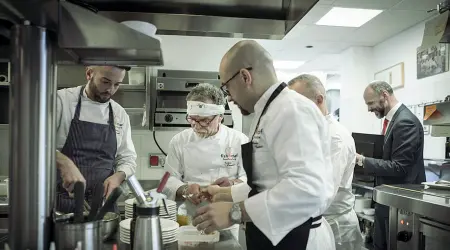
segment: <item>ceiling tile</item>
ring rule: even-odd
[[[404,0],[400,2],[400,3],[393,7],[393,9],[400,10],[417,10],[428,11],[428,10],[436,8],[439,3],[443,1],[444,0]]]
[[[289,33],[289,36],[286,36],[286,40],[296,39],[309,40],[321,41],[328,42],[333,41],[338,42],[347,37],[351,35],[358,28],[344,27],[325,26],[311,25],[302,26],[302,28],[295,32]]]

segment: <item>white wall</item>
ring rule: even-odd
[[[418,80],[416,76],[416,49],[421,44],[425,23],[421,23],[383,42],[372,48],[365,48],[366,53],[355,53],[359,49],[352,48],[342,53],[342,67],[341,110],[341,120],[352,132],[375,133],[379,133],[381,126],[381,122],[375,118],[374,114],[369,114],[363,100],[362,95],[364,89],[367,84],[374,79],[374,73],[383,70],[400,62],[404,62],[405,68],[405,87],[395,90],[395,94],[400,101],[407,105],[411,105],[443,99],[450,93],[450,72]],[[425,141],[424,158],[442,159],[445,154],[445,138],[438,138],[425,135]]]

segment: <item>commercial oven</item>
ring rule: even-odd
[[[217,72],[195,71],[169,70],[159,69],[152,73],[150,83],[151,87],[150,96],[150,111],[151,109],[149,120],[150,126],[150,130],[177,130],[184,129],[191,126],[186,119],[187,103],[186,98],[189,92],[196,86],[201,83],[209,83],[218,87],[221,85],[220,78]],[[223,124],[229,127],[233,127],[233,121],[230,107],[226,103],[225,112],[223,119]]]
[[[385,185],[375,188],[374,195],[374,199],[376,202],[390,207],[389,222],[389,250],[443,250],[450,249],[450,190],[441,190],[427,189],[422,185]]]

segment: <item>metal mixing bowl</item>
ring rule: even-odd
[[[107,212],[109,213],[106,213],[103,219],[102,236],[104,241],[111,239],[115,234],[116,233],[119,226],[120,220],[120,215],[116,213],[111,212]]]

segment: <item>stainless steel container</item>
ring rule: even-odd
[[[61,250],[74,250],[77,246],[77,242],[81,242],[82,248],[84,250],[95,250],[102,249],[103,245],[102,236],[102,221],[91,221],[91,222],[75,224],[71,223],[56,223],[55,228],[55,233],[56,249]]]

